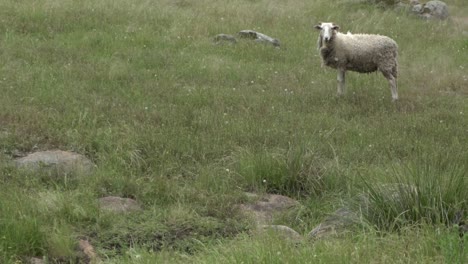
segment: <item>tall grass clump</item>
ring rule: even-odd
[[[313,245],[306,243],[294,243],[270,233],[260,237],[239,237],[235,240],[226,242],[224,241],[213,247],[208,249],[198,256],[193,263],[279,263],[412,263],[466,263],[467,256],[459,246],[457,234],[443,230],[436,235],[428,228],[423,228],[419,230],[403,230],[404,237],[398,234],[389,234],[383,238],[379,233],[355,234],[338,239],[324,239],[315,241]]]
[[[240,177],[241,184],[244,189],[252,191],[263,191],[267,192],[301,197],[306,196],[312,196],[316,197],[330,191],[336,191],[343,184],[336,184],[335,180],[337,175],[333,174],[334,166],[331,162],[321,156],[312,149],[302,146],[298,146],[287,149],[265,150],[252,151],[246,150],[241,151],[238,158],[236,170]]]
[[[404,166],[395,168],[391,173],[387,173],[384,177],[391,177],[388,183],[383,184],[375,181],[362,180],[367,191],[361,198],[359,202],[364,218],[379,229],[388,231],[397,230],[404,226],[424,224],[440,225],[453,225],[459,216],[468,210],[468,204],[467,200],[468,194],[468,169],[466,165],[455,158],[451,157],[433,156],[426,155],[423,159],[408,163]]]
[[[0,190],[0,263],[8,263],[17,257],[26,254],[33,255],[40,255],[45,252],[46,244],[46,235],[41,229],[41,225],[42,221],[37,217],[37,213],[32,200],[26,195],[15,189],[10,189],[2,187]]]

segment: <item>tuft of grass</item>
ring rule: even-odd
[[[373,232],[364,232],[360,234],[351,234],[340,239],[330,239],[318,240],[312,245],[305,243],[292,243],[270,233],[260,237],[253,237],[242,236],[233,241],[221,242],[213,248],[207,249],[195,259],[194,263],[214,263],[218,262],[229,263],[350,263],[370,262],[375,263],[413,263],[449,263],[463,263],[468,258],[465,250],[461,247],[457,234],[441,227],[438,234],[434,234],[428,226],[418,230],[402,229],[403,238],[399,235],[388,233],[383,236]]]
[[[198,214],[195,210],[182,206],[169,208],[165,210],[151,210],[135,215],[121,215],[107,214],[103,216],[93,228],[89,235],[93,244],[97,246],[108,256],[118,256],[135,247],[143,248],[149,251],[156,252],[163,250],[172,250],[192,255],[200,250],[202,245],[208,245],[215,241],[232,237],[245,230],[245,226],[240,224],[232,219],[221,220],[213,217],[205,217]]]
[[[10,188],[9,190],[5,190],[0,193],[0,261],[7,263],[16,256],[22,256],[26,255],[35,256],[41,256],[46,252],[47,244],[47,236],[42,227],[43,220],[38,216],[37,211],[34,205],[34,200],[25,193],[15,188]]]
[[[52,259],[73,260],[77,254],[76,250],[77,246],[77,241],[72,230],[71,226],[65,223],[55,223],[54,227],[47,234],[47,242],[48,256]]]
[[[323,158],[313,150],[301,145],[295,147],[291,147],[286,150],[261,150],[254,152],[246,150],[241,151],[234,156],[238,157],[235,165],[235,170],[239,174],[241,186],[247,190],[291,195],[299,197],[304,196],[311,196],[318,197],[326,192],[335,191],[339,192],[341,188],[345,185],[346,180],[342,178],[340,185],[333,182],[338,181],[337,176],[332,173],[337,169],[334,163]]]
[[[436,155],[423,155],[423,158],[395,169],[390,173],[386,173],[387,183],[371,182],[363,178],[363,183],[366,188],[364,195],[359,203],[365,219],[381,230],[391,231],[400,229],[405,226],[426,224],[450,226],[456,224],[457,215],[462,214],[468,210],[468,191],[466,187],[468,183],[468,167],[456,157]]]

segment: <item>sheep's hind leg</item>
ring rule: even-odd
[[[397,85],[397,81],[395,77],[394,79],[393,75],[391,79],[389,79],[389,80],[392,96],[392,101],[396,101],[400,98],[398,96]]]
[[[400,98],[398,96],[397,85],[397,81],[396,77],[394,77],[391,73],[383,72],[382,72],[384,76],[388,81],[389,82],[392,96],[392,101],[396,101]]]
[[[338,96],[340,96],[344,94],[345,90],[345,71],[343,70],[338,70],[337,81],[338,81],[338,85],[337,92]]]

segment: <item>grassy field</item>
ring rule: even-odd
[[[468,210],[468,28],[466,23],[468,7],[464,0],[445,0],[455,20],[428,22],[407,14],[358,1],[238,0],[234,1],[144,0],[82,0],[1,0],[0,8],[0,263],[20,263],[33,256],[45,256],[52,263],[76,263],[77,237],[88,237],[105,263],[467,263],[467,235],[461,239],[452,221],[457,212]],[[299,200],[302,206],[278,221],[305,235],[325,217],[364,190],[377,190],[384,183],[405,183],[417,186],[422,198],[409,197],[406,205],[382,203],[376,195],[373,214],[363,215],[368,225],[339,237],[293,245],[273,235],[249,236],[252,224],[239,215],[235,205],[247,200],[244,192],[279,193]],[[347,95],[336,98],[336,71],[321,67],[316,47],[317,32],[312,27],[318,21],[335,21],[343,31],[377,33],[390,36],[399,44],[399,102],[392,103],[387,81],[381,74],[347,74]],[[60,179],[18,171],[9,163],[14,154],[49,149],[71,150],[85,155],[99,166],[90,178]],[[281,49],[244,40],[235,45],[213,45],[212,38],[219,33],[234,34],[243,29],[253,29],[280,39]],[[136,215],[109,215],[99,211],[96,199],[108,195],[136,198],[146,210]]]

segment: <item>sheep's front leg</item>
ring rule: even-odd
[[[337,81],[338,81],[338,85],[337,92],[338,96],[340,96],[344,94],[345,90],[345,70],[338,70]]]

